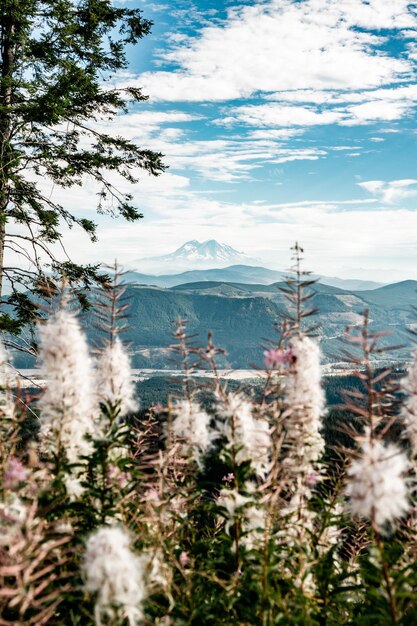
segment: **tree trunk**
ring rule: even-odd
[[[1,222],[0,227],[0,305],[2,301],[3,285],[3,278],[4,274],[3,270],[4,264],[4,259],[5,237],[6,233],[5,224]],[[5,215],[6,213],[0,211],[0,215]]]
[[[0,31],[0,68],[1,72],[0,77],[0,121],[0,303],[3,290],[3,277],[5,240],[6,232],[7,210],[9,199],[9,180],[11,163],[10,162],[11,151],[10,147],[11,133],[11,125],[12,83],[14,64],[14,50],[13,39],[15,32],[15,27],[13,19],[13,9],[11,4],[8,13],[4,12],[1,16]]]

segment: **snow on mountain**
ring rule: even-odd
[[[253,258],[241,252],[226,244],[220,243],[214,240],[209,240],[201,242],[196,240],[192,240],[185,243],[175,251],[169,254],[143,259],[139,259],[133,263],[139,271],[166,272],[173,273],[183,270],[220,268],[236,264],[257,265],[261,263],[259,259]]]

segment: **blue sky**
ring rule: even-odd
[[[416,122],[417,4],[401,0],[267,0],[247,2],[232,0],[132,0],[128,5],[142,8],[145,16],[155,21],[152,34],[129,52],[130,70],[114,78],[116,84],[140,84],[151,100],[117,119],[111,128],[136,140],[141,145],[163,151],[169,171],[156,181],[146,178],[132,190],[146,218],[134,226],[101,217],[100,241],[93,249],[85,243],[85,261],[109,261],[115,257],[130,267],[141,257],[169,252],[189,239],[217,239],[260,259],[269,267],[288,267],[289,248],[297,238],[305,247],[310,268],[327,275],[367,277],[385,281],[417,276],[417,147]],[[94,189],[88,185],[77,192],[77,205],[94,212]],[[80,246],[71,233],[68,247]]]

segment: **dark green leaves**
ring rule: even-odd
[[[146,100],[147,96],[137,87],[118,88],[109,81],[114,72],[127,67],[126,46],[134,44],[150,32],[151,22],[143,17],[139,9],[116,6],[109,0],[1,0],[0,12],[0,223],[5,225],[5,234],[0,233],[0,295],[4,261],[1,250],[5,244],[6,255],[9,246],[32,261],[34,273],[40,273],[45,263],[70,281],[79,280],[85,286],[96,282],[95,270],[70,262],[61,263],[50,244],[61,242],[65,226],[81,226],[93,242],[96,238],[96,225],[92,219],[71,212],[81,207],[71,206],[70,192],[64,206],[57,198],[57,190],[84,185],[87,181],[97,183],[97,210],[134,222],[142,217],[138,202],[127,189],[119,190],[114,182],[116,174],[130,183],[138,182],[140,171],[156,176],[164,171],[161,154],[139,147],[127,137],[120,137],[112,128],[112,122],[118,114],[127,112],[130,105]]]

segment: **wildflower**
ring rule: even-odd
[[[73,535],[74,533],[74,527],[71,522],[70,520],[64,519],[58,519],[53,526],[54,532],[61,534],[69,535]]]
[[[320,458],[324,450],[324,440],[321,434],[321,417],[324,411],[324,394],[321,384],[320,353],[318,345],[306,336],[292,337],[290,347],[292,354],[292,363],[285,384],[285,400],[288,410],[286,442],[290,449],[285,464],[296,474],[302,474],[309,475],[314,469],[314,465]]]
[[[293,494],[289,501],[283,505],[280,511],[281,517],[285,519],[285,523],[279,535],[284,538],[287,545],[291,546],[308,545],[309,537],[314,532],[314,524],[316,516],[315,512],[310,509],[308,505],[311,495],[311,489],[305,484],[297,484]]]
[[[274,348],[264,351],[264,364],[266,368],[271,369],[275,369],[282,365],[290,363],[293,357],[292,350],[282,350],[277,348]]]
[[[145,498],[147,501],[152,502],[155,504],[159,504],[161,501],[161,494],[159,490],[155,488],[149,488],[145,493]]]
[[[8,354],[1,340],[0,341],[0,418],[11,419],[14,417],[14,402],[11,393],[11,388],[14,377],[12,374],[11,368],[9,364]]]
[[[216,354],[216,350],[213,345],[209,345],[205,351],[205,355],[206,359],[211,360],[212,360],[215,358]]]
[[[228,533],[237,521],[240,525],[240,530],[239,543],[249,550],[253,549],[259,546],[262,541],[263,532],[266,526],[266,513],[264,509],[250,497],[243,495],[236,489],[232,489],[223,488],[220,492],[216,503],[225,510],[226,520],[225,529]],[[252,487],[248,485],[249,490]]]
[[[251,461],[252,466],[258,476],[263,477],[267,474],[270,464],[271,439],[269,426],[266,420],[253,417],[253,404],[241,394],[233,393],[228,393],[226,397],[218,403],[218,412],[221,418],[218,424],[219,431],[226,439],[226,447],[230,449],[234,448],[237,462]]]
[[[330,511],[330,515],[325,526],[322,530],[319,540],[319,548],[322,553],[326,550],[328,550],[340,543],[340,539],[342,532],[341,518],[343,514],[343,503],[337,500],[333,505]],[[333,557],[337,560],[337,556]]]
[[[131,478],[130,474],[128,472],[124,472],[116,465],[110,464],[108,469],[107,478],[108,486],[115,485],[122,489],[126,488]]]
[[[137,556],[131,551],[129,535],[123,527],[101,527],[90,536],[87,542],[83,568],[85,579],[85,588],[88,593],[96,594],[95,615],[95,621],[98,626],[102,625],[102,618],[113,620],[117,618],[127,619],[130,626],[135,626],[142,618],[142,604],[145,597],[145,559]]]
[[[82,484],[82,472],[75,473],[71,473],[64,476],[63,481],[67,494],[71,500],[77,500],[83,495],[84,491],[84,487]]]
[[[409,509],[408,489],[404,476],[409,468],[409,464],[405,455],[396,444],[385,445],[379,440],[365,440],[362,444],[360,457],[352,462],[347,472],[348,478],[345,493],[348,498],[350,511],[353,516],[364,518],[371,520],[380,532],[386,524],[391,524],[402,517]]]
[[[12,457],[9,460],[4,473],[4,481],[3,486],[8,489],[14,489],[20,485],[18,484],[25,482],[28,475],[28,469],[24,467],[19,459]]]
[[[309,486],[314,486],[319,482],[320,476],[317,472],[310,472],[306,478],[306,484]]]
[[[28,516],[28,508],[20,498],[14,493],[8,493],[3,502],[0,503],[0,546],[11,546],[18,538],[22,528],[25,524]]]
[[[285,381],[284,396],[286,409],[283,415],[284,419],[285,437],[282,448],[283,452],[282,466],[286,476],[286,498],[281,507],[280,514],[285,520],[285,524],[280,534],[290,546],[309,545],[309,539],[314,530],[315,512],[310,509],[309,504],[312,494],[312,489],[317,483],[319,479],[317,464],[324,450],[324,440],[321,434],[321,417],[324,410],[324,394],[321,386],[320,353],[318,345],[309,338],[302,335],[293,337],[290,341],[291,361]]]
[[[401,385],[407,396],[403,404],[402,412],[410,441],[412,446],[413,454],[417,456],[417,349],[413,354],[414,357],[407,375],[401,382]]]
[[[212,433],[210,429],[210,416],[196,402],[187,400],[180,400],[174,404],[173,411],[172,430],[175,435],[184,439],[186,447],[188,447],[193,456],[198,460],[200,454],[207,452],[211,445],[212,441]]]
[[[188,504],[186,498],[177,492],[173,495],[165,494],[165,498],[158,489],[150,488],[144,494],[144,500],[148,506],[149,518],[157,519],[165,525],[177,526],[179,520],[187,518],[188,508]],[[152,524],[152,530],[158,531],[158,527],[155,520],[155,524]]]
[[[172,572],[165,560],[161,550],[157,549],[158,550],[147,551],[143,554],[143,558],[146,565],[146,581],[149,593],[156,587],[163,588],[168,594],[172,583]]]
[[[184,551],[182,551],[179,557],[180,565],[181,563],[182,567],[186,567],[189,562],[189,558],[188,554]]]
[[[95,385],[92,366],[86,341],[81,331],[76,316],[66,311],[62,310],[49,319],[47,323],[39,328],[41,365],[47,381],[47,387],[39,403],[40,413],[41,433],[48,448],[54,451],[64,450],[70,463],[77,463],[81,456],[90,454],[92,448],[85,435],[93,435],[96,429],[95,420],[97,413],[93,392]]]
[[[132,374],[128,355],[120,339],[117,336],[111,345],[110,343],[102,352],[97,362],[97,387],[100,400],[117,408],[119,419],[134,411],[138,408],[138,404],[135,398],[135,389],[132,380]]]
[[[27,507],[19,497],[14,494],[8,495],[3,503],[0,503],[0,516],[5,518],[8,523],[13,523],[19,525],[23,525],[26,519],[27,515]]]

